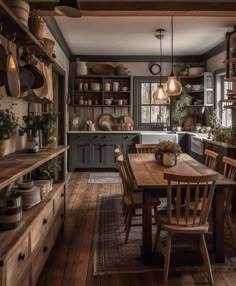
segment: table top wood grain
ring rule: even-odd
[[[194,176],[209,175],[217,173],[199,162],[187,154],[184,153],[179,156],[178,161],[176,166],[172,167],[166,167],[157,163],[154,154],[129,154],[128,156],[131,169],[137,185],[137,187],[144,189],[148,189],[167,188],[167,182],[164,178],[164,174],[165,172],[182,175],[190,176]],[[236,187],[236,182],[230,180],[226,178],[222,175],[218,173],[218,179],[216,183],[217,186],[228,187]]]

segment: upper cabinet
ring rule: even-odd
[[[180,76],[179,78],[183,86],[188,94],[192,97],[192,101],[191,105],[192,107],[197,106],[195,107],[204,106],[213,106],[214,104],[214,78],[212,73],[208,72],[204,72],[203,74],[195,76]]]

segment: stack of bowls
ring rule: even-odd
[[[22,197],[23,209],[27,209],[32,207],[41,202],[40,188],[39,187],[34,185],[33,181],[23,181],[19,183],[18,184],[18,188],[16,191],[16,193],[21,195]]]

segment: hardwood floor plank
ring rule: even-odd
[[[143,285],[148,286],[158,286],[158,284],[157,273],[153,272],[150,272],[146,273],[139,273],[131,274],[131,285],[134,286],[139,286]]]
[[[227,286],[232,286],[236,285],[236,276],[235,272],[231,271],[227,271],[223,272],[221,270],[221,274],[223,278],[223,279],[225,282]]]
[[[184,273],[182,273],[179,278],[181,286],[192,286],[196,285],[193,278],[192,274],[188,272]]]
[[[131,274],[118,274],[115,276],[116,282],[116,286],[131,286]]]
[[[213,272],[214,286],[227,286],[227,285],[222,276],[220,272],[216,271],[218,272]]]
[[[115,274],[113,275],[105,275],[101,276],[101,282],[100,286],[116,286],[116,276]]]

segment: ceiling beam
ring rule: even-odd
[[[159,2],[144,1],[140,2],[128,2],[124,1],[114,2],[113,1],[107,2],[91,2],[85,1],[81,2],[82,16],[172,16],[206,16],[229,17],[236,17],[236,4],[232,2],[225,1],[219,2],[209,2],[201,3],[196,1],[190,2],[185,2],[181,1],[175,2],[167,2],[163,0]],[[58,15],[54,11],[57,2],[50,1],[48,2],[30,2],[31,9],[39,10],[39,13],[44,16],[54,16]]]

